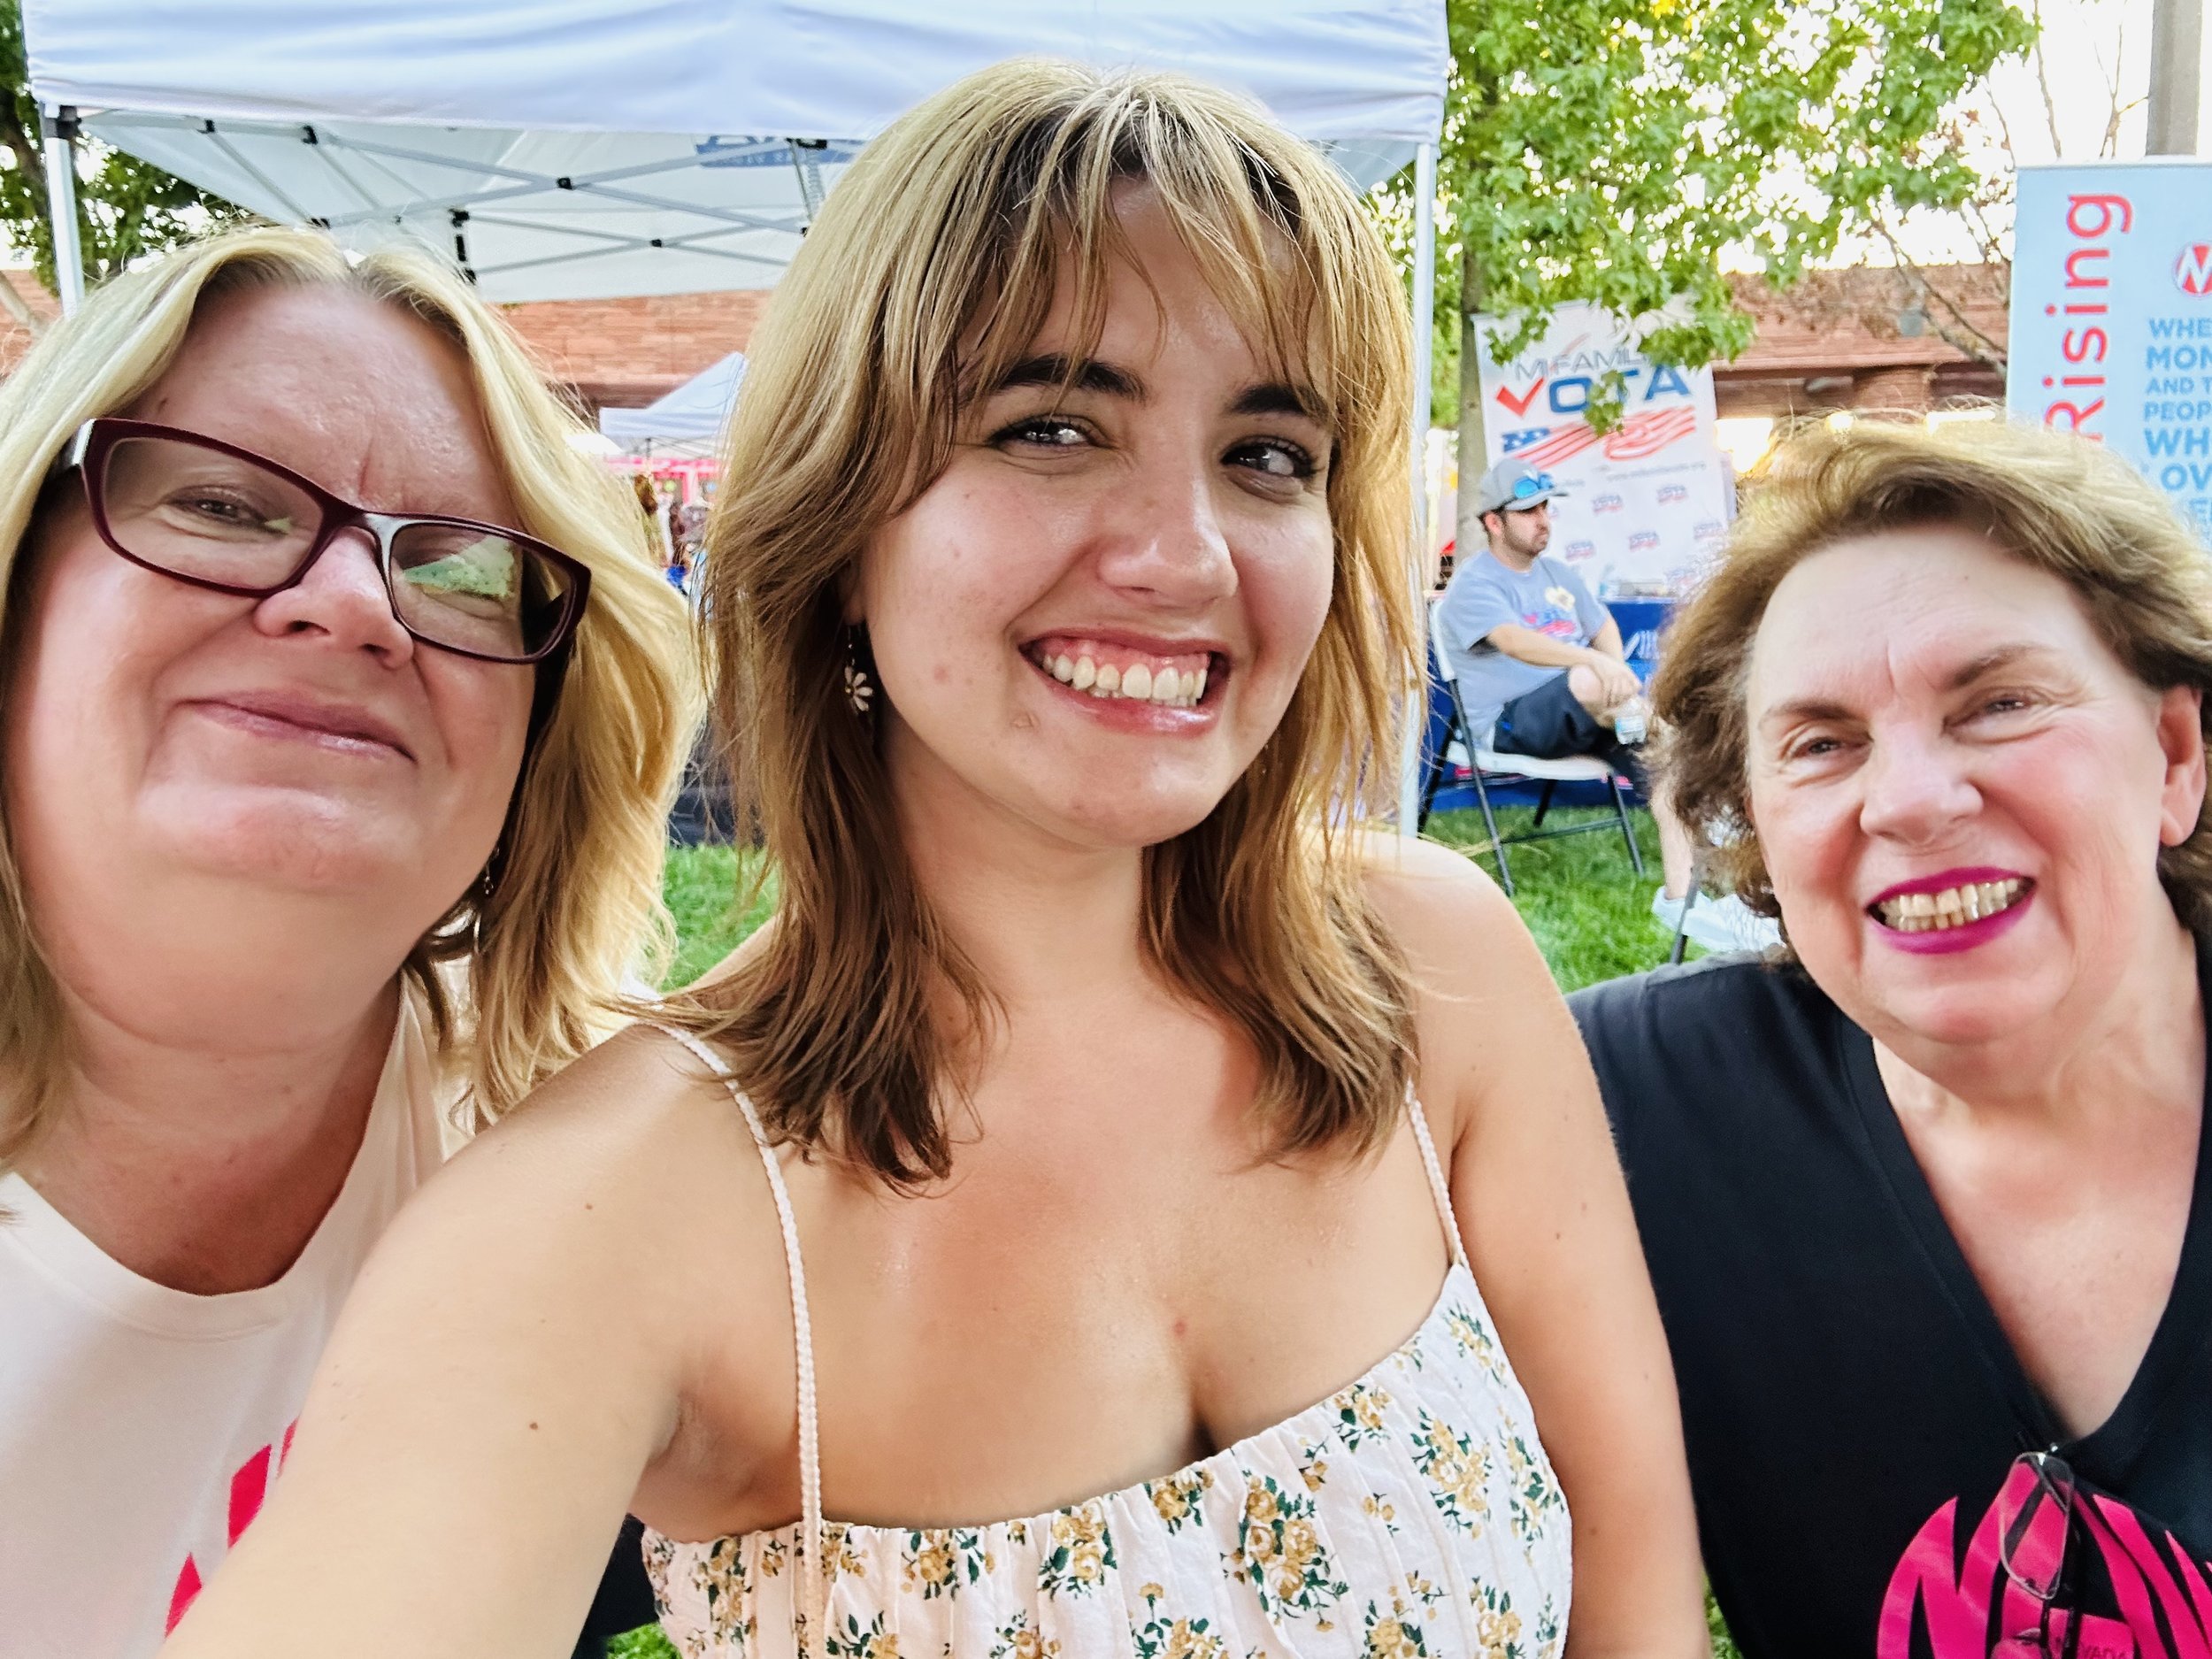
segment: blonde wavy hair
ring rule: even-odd
[[[956,1033],[984,1030],[995,1001],[915,887],[872,729],[846,705],[841,590],[872,534],[940,477],[966,407],[1028,349],[1065,273],[1074,288],[1079,360],[1102,328],[1109,262],[1127,245],[1112,208],[1117,186],[1141,180],[1250,342],[1315,395],[1334,439],[1328,488],[1335,543],[1334,588],[1321,635],[1279,730],[1205,822],[1145,854],[1144,942],[1157,972],[1241,1028],[1262,1064],[1258,1104],[1277,1152],[1376,1146],[1397,1118],[1413,1062],[1410,998],[1401,956],[1364,897],[1359,832],[1372,791],[1394,795],[1399,722],[1417,703],[1418,634],[1408,582],[1410,355],[1407,306],[1394,266],[1351,187],[1323,157],[1238,97],[1180,78],[1021,59],[979,73],[910,111],[865,149],[815,223],[753,343],[703,565],[718,718],[741,802],[763,835],[776,884],[775,918],[760,943],[669,1010],[726,1046],[774,1133],[909,1187],[950,1170],[946,1106],[964,1093],[974,1049]],[[947,1020],[949,989],[968,1018]]]
[[[1654,689],[1654,710],[1668,728],[1661,757],[1663,787],[1686,826],[1715,842],[1710,874],[1762,914],[1780,914],[1749,810],[1746,692],[1751,650],[1766,608],[1781,580],[1805,558],[1850,537],[1936,525],[1962,527],[2067,585],[2106,646],[2139,682],[2156,692],[2187,685],[2204,692],[2208,737],[2212,737],[2212,558],[2161,493],[2124,461],[2085,439],[2001,422],[1948,424],[1931,429],[1914,424],[1862,421],[1839,432],[1814,426],[1785,442],[1747,482],[1747,504],[1719,564],[1671,631]],[[2188,839],[2159,853],[2160,877],[2180,920],[2200,937],[2212,937],[2212,813],[2204,813]]]
[[[488,895],[463,895],[401,968],[427,999],[441,1053],[476,1125],[490,1121],[607,1032],[623,982],[662,949],[667,925],[659,894],[666,820],[700,698],[685,609],[648,553],[636,506],[619,480],[571,442],[580,428],[508,326],[448,266],[426,251],[401,248],[355,258],[319,232],[261,227],[211,239],[109,281],[42,338],[0,390],[0,647],[12,658],[19,641],[15,573],[55,462],[86,420],[125,409],[160,379],[186,338],[202,300],[227,292],[268,288],[336,288],[401,309],[447,338],[467,358],[491,445],[525,529],[587,564],[594,580],[557,698],[533,744],[512,803],[497,879]],[[0,845],[0,1171],[23,1154],[58,1110],[70,1037],[57,987],[37,942],[12,848]]]

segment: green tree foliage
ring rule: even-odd
[[[1753,265],[1783,287],[1856,238],[1915,212],[1957,211],[1982,182],[1950,142],[1960,101],[1999,60],[2028,46],[2034,26],[2012,0],[1448,0],[1452,67],[1440,163],[1436,322],[1439,420],[1457,419],[1464,315],[1481,310],[1517,324],[1497,344],[1507,357],[1538,337],[1556,304],[1579,299],[1640,322],[1643,349],[1659,362],[1686,365],[1732,357],[1749,342],[1752,320],[1736,305],[1724,270]],[[1412,241],[1409,172],[1383,193],[1385,221],[1403,249]]]
[[[93,285],[128,265],[133,260],[252,218],[246,211],[110,146],[80,140],[77,189],[79,240],[86,282]],[[56,287],[40,109],[30,96],[20,0],[0,0],[0,234],[19,251],[31,254],[37,277],[50,290]]]

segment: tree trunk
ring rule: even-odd
[[[1458,469],[1455,527],[1456,540],[1455,564],[1486,546],[1486,537],[1475,508],[1478,483],[1488,466],[1484,410],[1481,392],[1479,352],[1484,349],[1474,320],[1482,309],[1482,285],[1471,237],[1467,237],[1463,256],[1461,287],[1461,347],[1459,370]]]

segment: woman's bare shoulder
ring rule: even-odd
[[[1548,968],[1517,910],[1493,880],[1467,856],[1449,848],[1409,838],[1375,834],[1363,847],[1366,891],[1380,921],[1402,953],[1411,979],[1422,1096],[1434,1115],[1449,1117],[1451,1139],[1479,1120],[1487,1103],[1511,1101],[1525,1089],[1532,1064],[1540,1072],[1563,1061],[1578,1069],[1582,1065],[1574,1031]]]
[[[592,1143],[606,1152],[620,1148],[645,1158],[682,1149],[699,1135],[723,1136],[733,1123],[742,1138],[742,1119],[727,1088],[698,1056],[675,1037],[654,1025],[641,1023],[626,1026],[536,1087],[520,1104],[476,1137],[469,1150],[488,1146],[522,1147],[553,1141]]]
[[[1534,955],[1532,944],[1525,954],[1511,947],[1528,943],[1528,933],[1517,910],[1489,876],[1464,854],[1434,842],[1383,833],[1367,834],[1360,849],[1366,894],[1418,976],[1430,968],[1484,976],[1502,971],[1525,972]]]
[[[664,1032],[641,1025],[626,1028],[543,1084],[511,1112],[475,1137],[425,1189],[420,1206],[444,1213],[448,1225],[474,1229],[511,1222],[539,1230],[583,1225],[600,1233],[611,1216],[621,1217],[624,1238],[641,1250],[681,1256],[744,1246],[754,1233],[771,1243],[777,1236],[773,1223],[762,1223],[770,1202],[749,1130],[728,1090],[698,1057]]]

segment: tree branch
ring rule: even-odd
[[[2037,0],[2030,13],[2037,34],[2032,51],[2039,85],[2055,157],[2063,157],[2065,149],[2057,115],[2055,101],[2048,76],[2047,59],[2043,42],[2043,21],[2040,0]]]
[[[2001,371],[2008,362],[2005,347],[1972,321],[1959,301],[1930,280],[1926,270],[1903,247],[1886,221],[1877,227],[1901,269],[1908,273],[1923,303],[1922,312],[1940,340],[1979,365]],[[1950,319],[1948,323],[1929,311],[1924,302],[1932,298]]]

